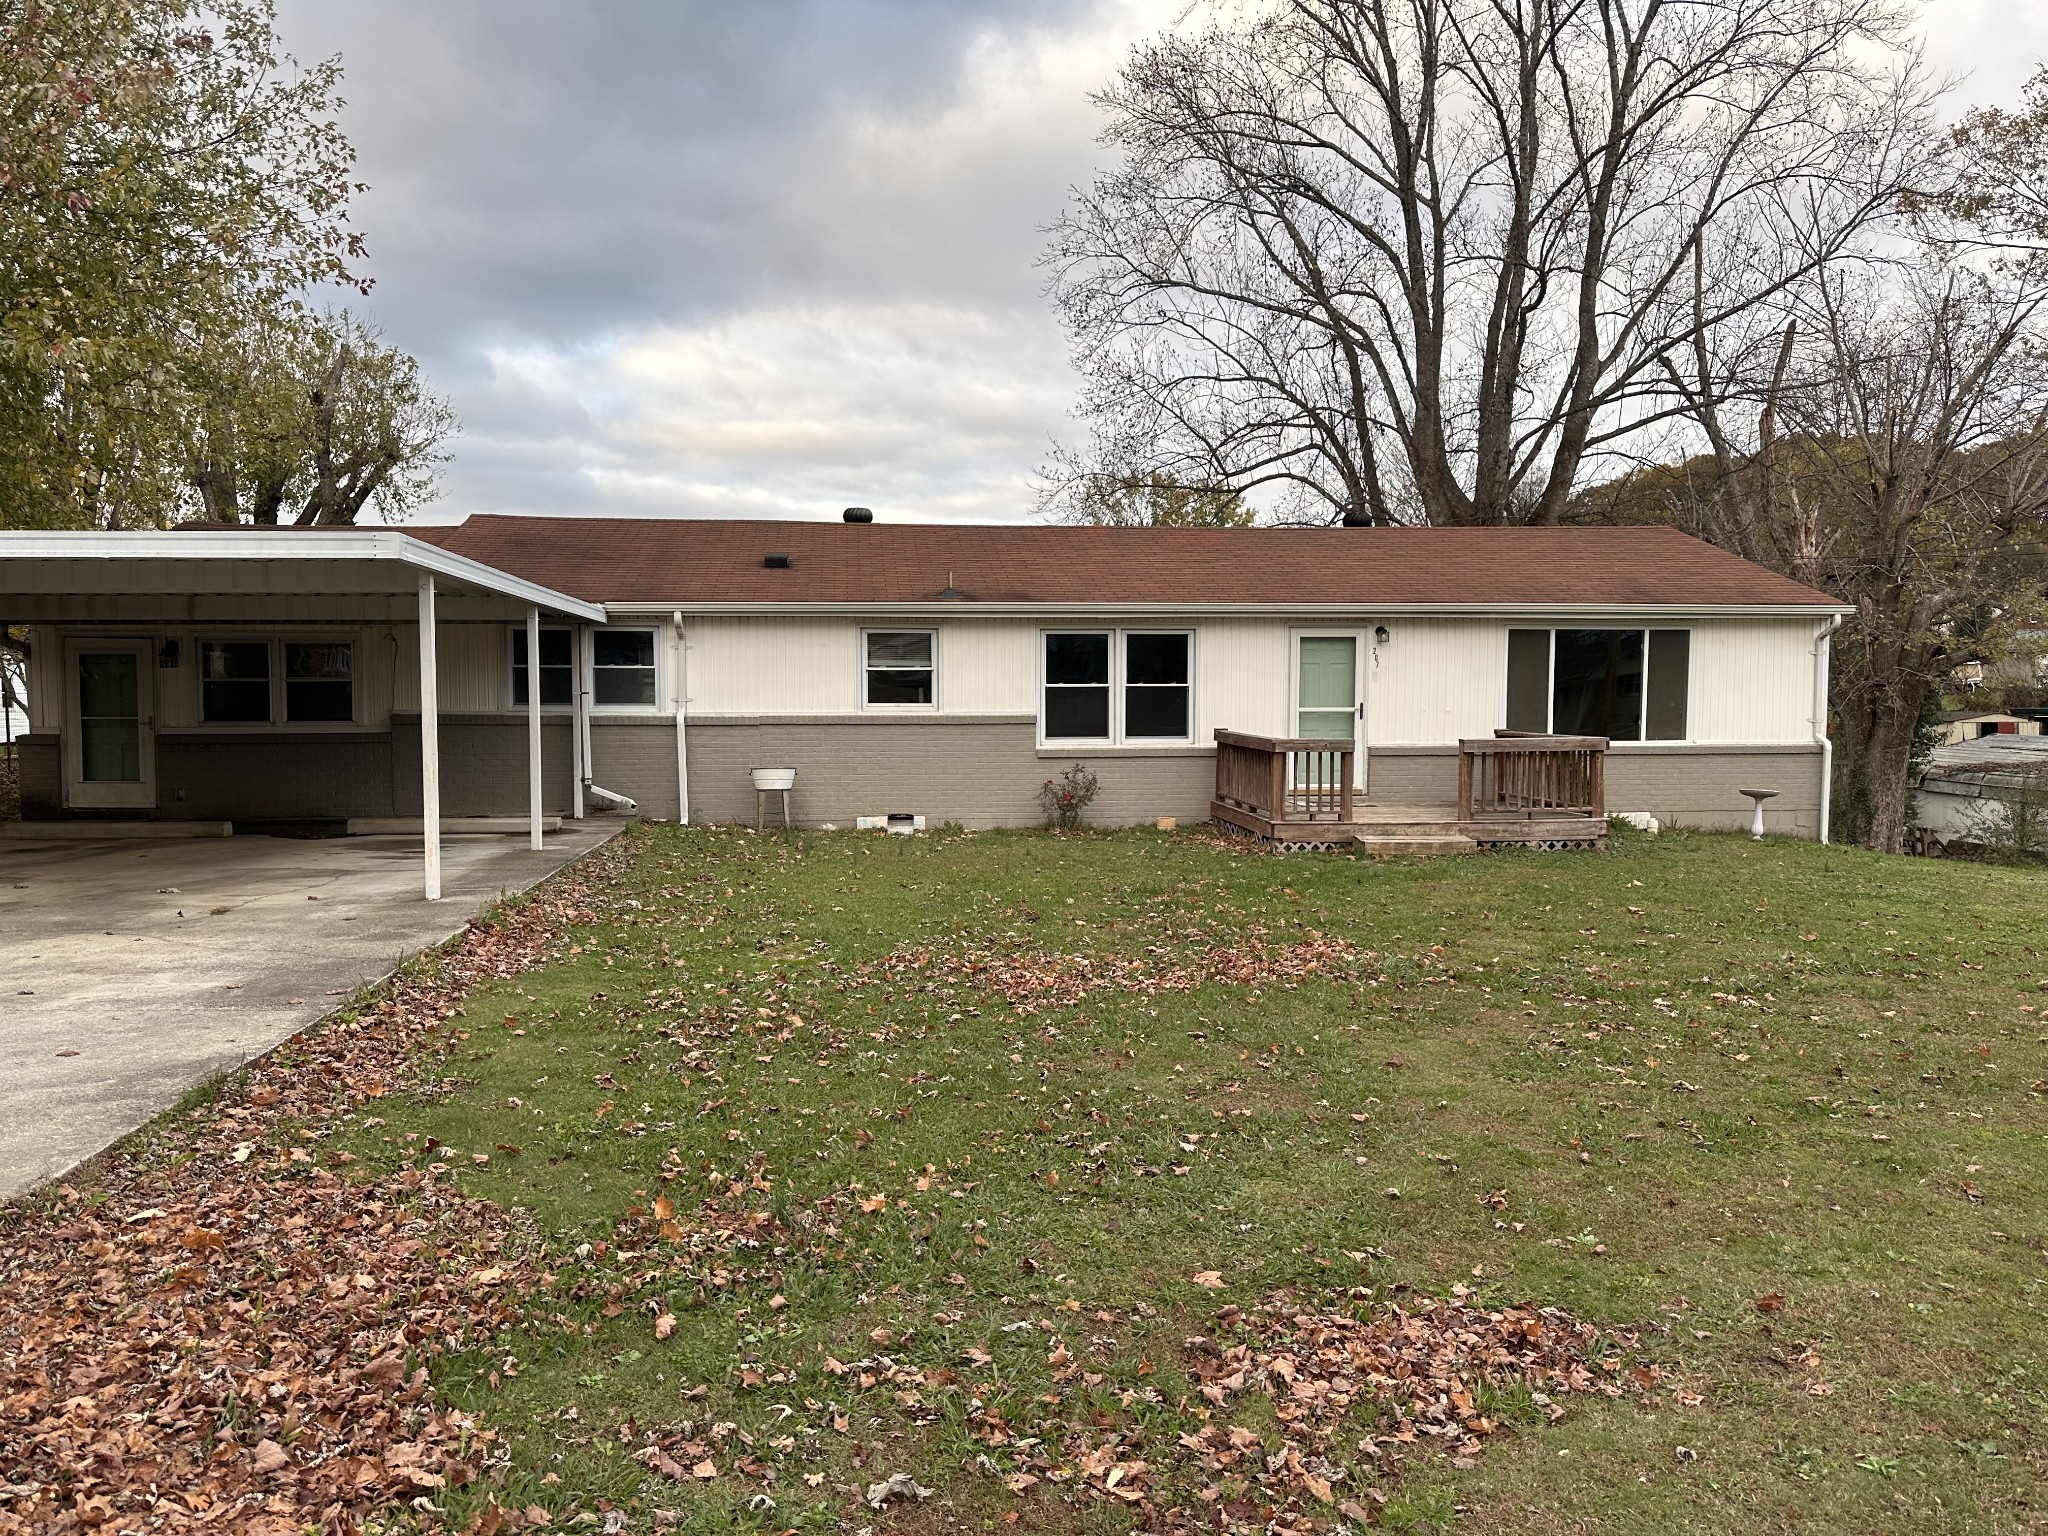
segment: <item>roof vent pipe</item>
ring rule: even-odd
[[[868,507],[855,506],[845,508],[842,514],[843,521],[850,524],[861,523],[859,524],[871,523],[874,519],[873,511]]]

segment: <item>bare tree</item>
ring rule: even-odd
[[[1249,19],[1141,47],[1101,98],[1121,164],[1080,195],[1052,233],[1053,294],[1074,337],[1092,443],[1054,471],[1056,493],[1099,475],[1169,474],[1182,484],[1274,493],[1293,516],[1468,524],[1558,520],[1585,466],[1685,412],[1668,369],[1701,330],[1724,339],[1765,311],[1915,182],[1928,140],[1920,72],[1893,0],[1269,0]]]
[[[1727,402],[1694,401],[1710,451],[1665,480],[1680,525],[1849,601],[1857,610],[1835,642],[1832,711],[1837,750],[1837,824],[1845,835],[1880,851],[1901,852],[1908,823],[1909,770],[1923,709],[1961,665],[2000,660],[2041,613],[2048,516],[2048,273],[2037,263],[1967,258],[1943,242],[1879,259],[1839,257],[1813,276],[1754,395],[1763,400],[1753,433],[1745,432]]]

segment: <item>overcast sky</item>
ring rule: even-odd
[[[465,424],[433,520],[491,511],[821,517],[860,502],[891,518],[992,521],[1030,516],[1035,470],[1067,422],[1075,385],[1034,264],[1045,226],[1100,159],[1089,100],[1132,44],[1173,21],[1181,0],[283,0],[279,30],[299,58],[343,55],[350,130],[369,191],[356,206],[378,284],[366,307],[448,396]],[[2029,0],[1928,0],[1925,27],[1936,63],[1967,80],[1958,104],[2007,100],[2048,49],[2048,6]]]

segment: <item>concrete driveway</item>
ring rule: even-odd
[[[209,1075],[259,1055],[322,1017],[362,983],[383,976],[403,957],[448,938],[499,893],[524,889],[617,833],[620,822],[593,822],[550,835],[541,854],[513,836],[459,836],[444,840],[444,900],[429,905],[420,896],[420,839],[402,836],[305,840],[256,837],[172,841],[0,842],[0,1199],[57,1176],[139,1126]]]

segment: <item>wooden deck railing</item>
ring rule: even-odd
[[[1609,743],[1605,737],[1559,736],[1501,732],[1493,738],[1461,740],[1459,756],[1459,813],[1461,820],[1583,817],[1591,819],[1604,818],[1604,760]]]
[[[1355,745],[1349,740],[1269,738],[1220,729],[1214,733],[1217,744],[1215,800],[1271,821],[1350,822],[1352,818]]]

